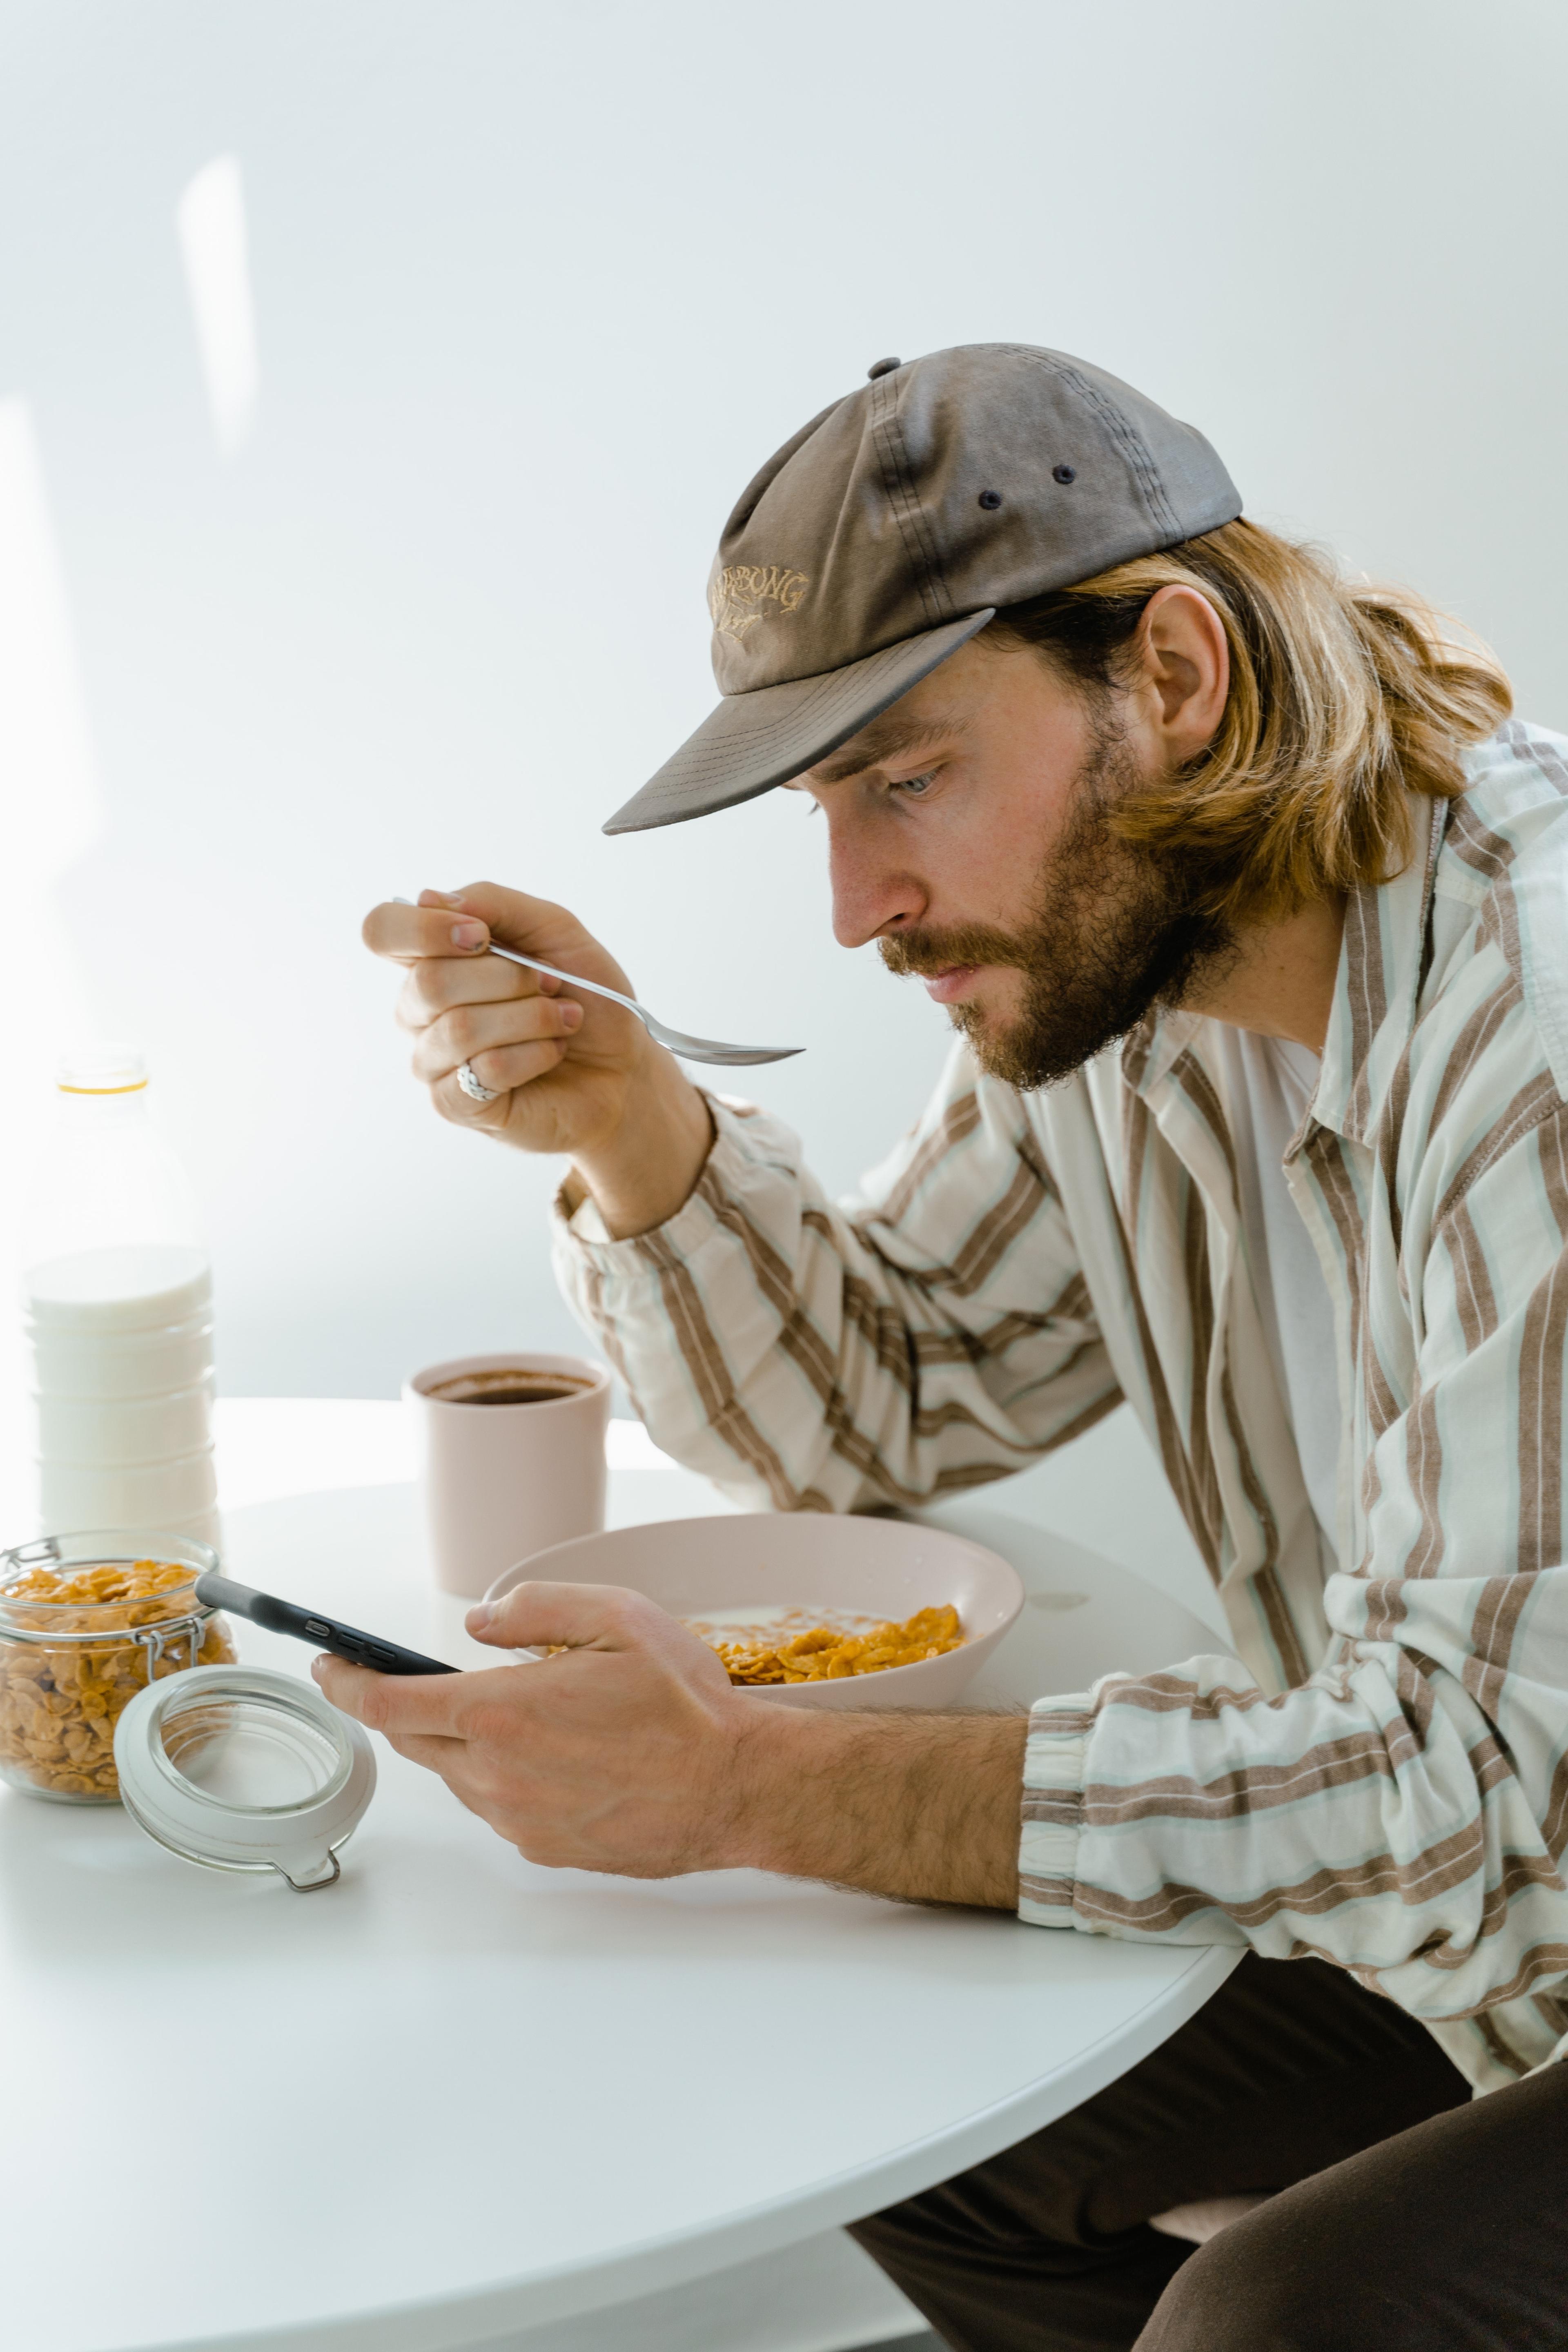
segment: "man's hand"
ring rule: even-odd
[[[443,1778],[455,1795],[531,1861],[640,1877],[750,1865],[916,1899],[1014,1907],[1025,1722],[1019,1717],[818,1713],[778,1705],[735,1690],[710,1648],[644,1597],[620,1588],[527,1583],[468,1619],[474,1638],[505,1649],[568,1645],[542,1661],[445,1677],[384,1677],[327,1656],[314,1661],[316,1679],[332,1702]]]
[[[712,1128],[706,1102],[635,1016],[596,996],[575,999],[563,983],[487,953],[490,939],[630,994],[628,978],[576,919],[558,906],[487,883],[452,896],[426,890],[416,908],[393,902],[373,908],[362,929],[367,946],[407,969],[396,1016],[416,1039],[413,1066],[442,1117],[522,1150],[568,1154],[617,1236],[647,1230],[673,1215],[690,1193],[711,1146]],[[464,1093],[456,1073],[466,1061],[497,1099],[482,1106]]]
[[[485,1621],[482,1608],[469,1613],[474,1637],[507,1648],[568,1644],[554,1656],[449,1677],[389,1677],[324,1656],[313,1662],[317,1681],[334,1704],[386,1737],[398,1752],[438,1772],[458,1798],[532,1861],[641,1876],[661,1876],[719,1866],[734,1829],[739,1761],[748,1726],[724,1669],[712,1650],[644,1597],[619,1588],[542,1583],[517,1587]]]

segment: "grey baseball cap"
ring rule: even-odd
[[[731,806],[799,775],[838,748],[984,627],[996,611],[1220,527],[1241,514],[1241,499],[1215,450],[1199,433],[1108,373],[1056,351],[1017,344],[979,344],[874,365],[868,382],[823,411],[778,450],[745,489],[724,528],[709,582],[714,675],[722,698],[708,719],[604,828],[610,835],[659,826]]]

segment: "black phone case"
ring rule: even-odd
[[[352,1663],[388,1675],[416,1675],[457,1673],[455,1667],[344,1623],[320,1612],[309,1611],[278,1597],[248,1588],[213,1570],[199,1576],[195,1585],[196,1598],[205,1605],[230,1612],[275,1633],[291,1636]]]

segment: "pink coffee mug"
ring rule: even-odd
[[[468,1357],[427,1367],[406,1381],[403,1393],[419,1428],[421,1476],[431,1559],[437,1583],[445,1591],[478,1599],[505,1569],[553,1544],[604,1528],[606,1487],[605,1433],[610,1415],[611,1376],[605,1366],[586,1359],[545,1353],[518,1352]]]

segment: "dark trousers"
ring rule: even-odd
[[[956,2352],[1568,2352],[1568,2064],[1471,2102],[1468,2084],[1420,2025],[1339,1970],[1315,1961],[1269,1962],[1247,1955],[1214,2000],[1150,2058],[1059,2122],[959,2178],[854,2226],[853,2233]],[[1249,2191],[1279,2192],[1198,2250],[1149,2228],[1150,2217],[1187,2202]]]

